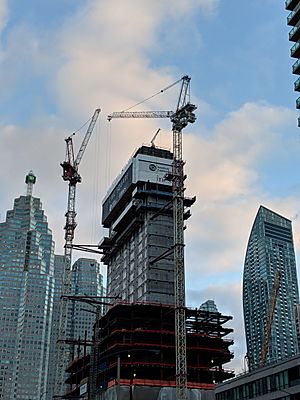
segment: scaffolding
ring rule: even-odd
[[[176,387],[176,367],[174,306],[142,303],[116,303],[106,314],[97,321],[97,333],[95,330],[95,345],[97,349],[93,352],[99,356],[95,361],[97,368],[93,368],[94,373],[95,391],[99,393],[116,386],[123,386]],[[220,382],[234,376],[233,371],[224,369],[223,364],[229,362],[233,356],[228,347],[234,343],[232,339],[224,338],[234,330],[223,325],[233,318],[220,313],[186,308],[186,317],[187,363],[187,388],[192,389],[213,390],[216,382]]]

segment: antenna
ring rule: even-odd
[[[33,188],[33,186],[36,182],[36,177],[31,169],[27,175],[26,174],[25,180],[26,186],[27,184],[26,196],[32,196]]]
[[[156,132],[152,139],[151,138],[150,144],[151,142],[151,147],[154,147],[155,149],[155,145],[154,142],[157,136],[161,129],[159,128]]]

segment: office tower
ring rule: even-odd
[[[100,264],[94,259],[80,258],[73,264],[72,271],[72,295],[85,297],[92,296],[104,296],[105,294],[103,283],[103,277],[100,271]],[[72,333],[71,334],[74,339],[79,339],[84,340],[86,338],[91,342],[93,335],[93,330],[95,319],[95,314],[96,310],[95,306],[86,303],[75,301],[72,305],[72,312],[71,316],[73,323],[71,326]]]
[[[59,322],[60,302],[65,262],[65,257],[62,255],[54,255],[54,276],[55,280],[53,302],[53,310],[51,330],[50,353],[49,359],[48,374],[47,390],[45,396],[46,400],[52,400],[54,393],[55,381],[56,369],[57,343],[59,331]]]
[[[217,306],[216,305],[214,301],[215,300],[207,300],[207,301],[201,304],[199,308],[200,310],[210,312],[218,312]]]
[[[103,238],[100,246],[104,254],[102,260],[107,266],[107,296],[120,296],[122,300],[132,303],[138,301],[156,302],[164,304],[174,304],[173,225],[172,196],[172,181],[167,179],[172,172],[172,153],[167,150],[155,147],[142,146],[138,149],[110,188],[103,202],[102,211],[102,223],[105,228],[109,228],[109,236]],[[190,206],[194,200],[185,198],[184,203],[186,207]],[[187,211],[184,216],[189,216]]]
[[[274,294],[274,282],[279,279],[279,287],[276,297],[276,304],[272,321],[272,327],[266,362],[270,363],[297,354],[297,337],[295,319],[295,307],[299,300],[291,221],[264,207],[260,206],[251,231],[245,258],[243,284],[243,296],[244,318],[249,366],[250,371],[258,368],[261,364],[263,343],[266,339],[265,330],[267,318],[271,313],[272,294]]]
[[[100,265],[96,260],[92,259],[80,258],[73,265],[71,275],[72,282],[71,295],[78,296],[82,296],[86,299],[89,296],[105,296],[105,290],[103,284],[103,277],[100,271]],[[48,379],[47,400],[52,400],[55,382],[57,340],[59,339],[59,322],[60,302],[63,278],[65,262],[65,257],[62,255],[54,255],[54,268],[55,284],[53,308],[53,314],[51,336],[51,346],[49,366]],[[90,342],[93,336],[93,329],[95,318],[95,307],[86,303],[70,301],[68,309],[68,328],[67,339],[84,341],[86,331],[86,339]],[[83,346],[74,346],[74,358],[78,355],[79,351],[82,353]],[[88,347],[86,352],[89,353],[91,347]]]
[[[18,399],[23,400],[40,400],[46,391],[49,355],[54,283],[54,273],[53,269],[54,257],[54,243],[52,239],[52,233],[48,226],[47,218],[44,213],[40,199],[32,196],[32,191],[35,181],[35,177],[31,171],[26,177],[27,191],[26,195],[15,199],[13,209],[6,212],[6,221],[0,224],[0,366],[0,398],[4,400]]]
[[[286,9],[290,11],[289,16],[288,14],[287,21],[288,25],[293,27],[289,33],[289,40],[294,43],[290,51],[292,57],[296,59],[292,67],[292,72],[296,75],[300,76],[300,0],[286,0],[285,5],[286,3]],[[294,90],[300,93],[300,77],[294,82]],[[296,101],[296,108],[300,110],[300,97],[298,97]],[[300,116],[298,119],[298,126],[300,126]]]
[[[94,341],[94,327],[96,316],[101,317],[105,307],[100,303],[106,299],[99,298],[105,296],[105,290],[103,284],[103,277],[100,271],[100,265],[95,259],[79,258],[73,265],[71,273],[71,279],[72,283],[71,294],[78,299],[82,299],[84,301],[70,301],[68,309],[68,330],[67,337],[71,339],[73,343],[72,352],[72,361],[68,364],[66,381],[68,384],[68,389],[67,394],[68,398],[87,398],[88,393],[90,370],[90,365],[91,349],[91,345]]]

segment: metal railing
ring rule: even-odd
[[[291,39],[295,33],[299,28],[300,23],[299,25],[298,23],[297,25],[293,27],[289,33],[289,40],[291,40]]]
[[[300,44],[299,42],[296,42],[292,47],[290,51],[291,57],[293,57],[293,55],[297,50],[299,48]]]
[[[294,10],[290,12],[287,18],[287,22],[289,23],[296,13],[300,8],[300,3],[299,3]]]
[[[299,87],[300,85],[300,76],[294,83],[294,89],[296,92]]]
[[[293,64],[292,69],[293,73],[295,73],[295,72],[299,66],[300,64],[300,59],[299,59]]]

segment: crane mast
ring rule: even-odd
[[[271,336],[272,325],[273,321],[277,298],[278,293],[281,281],[281,271],[277,270],[274,282],[270,299],[269,308],[267,316],[262,347],[261,358],[261,364],[263,367],[266,363],[266,361],[269,349],[269,345]]]
[[[173,211],[174,237],[174,257],[175,279],[175,329],[176,351],[176,394],[178,400],[187,400],[187,373],[186,350],[185,302],[185,278],[184,255],[184,182],[182,147],[182,129],[186,127],[189,123],[194,123],[196,119],[194,112],[197,106],[187,103],[190,78],[187,76],[183,77],[181,89],[176,112],[171,118],[173,134]]]
[[[81,177],[78,171],[79,164],[85,151],[99,115],[101,109],[96,109],[92,117],[86,133],[75,160],[72,135],[65,139],[66,145],[66,159],[61,165],[63,169],[63,180],[69,182],[68,191],[68,196],[65,228],[64,263],[64,272],[61,295],[60,308],[59,330],[57,348],[57,362],[56,369],[55,392],[55,396],[62,396],[65,388],[65,371],[71,356],[70,347],[65,345],[68,323],[68,301],[66,296],[71,295],[71,276],[72,254],[72,247],[76,225],[76,212],[75,208],[76,192],[76,185],[81,182]]]
[[[181,82],[182,82],[176,110],[175,112],[169,111],[152,111],[130,112],[115,112],[108,116],[109,121],[113,118],[170,118],[172,123],[173,139],[173,166],[172,170],[173,206],[174,254],[175,294],[175,329],[176,351],[176,396],[177,400],[187,400],[187,373],[186,350],[185,302],[185,281],[184,258],[184,177],[183,168],[184,164],[182,156],[182,130],[190,123],[194,123],[196,119],[194,112],[197,107],[190,103],[190,77],[186,75],[182,77]]]

